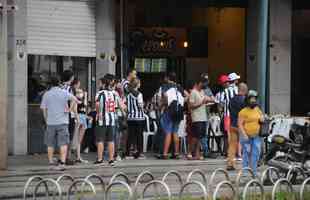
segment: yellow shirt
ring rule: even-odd
[[[260,128],[260,119],[262,116],[262,111],[258,108],[260,107],[255,107],[254,109],[248,108],[250,107],[246,107],[240,111],[238,117],[243,119],[244,120],[244,124],[243,125],[245,133],[249,136],[254,136],[258,135]]]

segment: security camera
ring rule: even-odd
[[[0,4],[0,10],[4,9],[3,8],[3,6],[1,2]]]

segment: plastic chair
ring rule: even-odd
[[[143,151],[144,153],[148,151],[147,150],[148,140],[149,136],[154,136],[156,133],[158,129],[157,125],[154,121],[153,124],[154,122],[154,131],[151,131],[150,126],[150,118],[149,116],[145,114],[146,124],[146,129],[143,133]]]
[[[179,126],[178,135],[181,139],[181,148],[180,146],[181,151],[183,150],[185,151],[183,151],[185,155],[186,153],[187,155],[187,142],[186,137],[187,139],[186,124],[186,116],[184,116],[184,120],[181,121]]]

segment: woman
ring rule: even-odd
[[[88,161],[82,159],[81,156],[81,146],[87,126],[87,121],[89,118],[86,113],[86,109],[87,107],[86,102],[87,96],[81,88],[80,90],[80,81],[76,79],[75,79],[72,84],[73,92],[74,94],[81,103],[76,105],[75,108],[76,109],[78,114],[76,117],[76,121],[75,132],[73,138],[73,148],[76,152],[76,158],[75,162],[78,163],[88,163]]]
[[[240,142],[242,146],[243,160],[243,167],[250,167],[253,171],[256,176],[258,163],[260,155],[261,147],[261,140],[259,136],[260,125],[264,120],[263,114],[259,107],[257,102],[258,94],[255,90],[249,90],[246,100],[246,107],[242,109],[239,113],[238,118],[238,125],[240,136]]]
[[[127,116],[128,130],[127,153],[128,154],[130,150],[131,145],[133,145],[135,149],[134,158],[137,159],[144,156],[142,155],[143,149],[143,132],[145,124],[145,119],[143,105],[144,107],[143,96],[141,92],[140,91],[137,97],[130,93],[128,94],[127,99],[127,106],[128,114]],[[140,86],[140,80],[136,79],[130,81],[130,85],[137,91],[139,90]]]

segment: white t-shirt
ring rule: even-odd
[[[196,108],[191,111],[192,121],[193,122],[206,122],[207,120],[206,110],[206,106],[207,105],[203,104],[202,105],[197,108]],[[203,90],[199,91],[195,89],[194,88],[191,92],[189,100],[191,104],[200,104],[203,102],[205,95],[204,97],[204,92]]]

